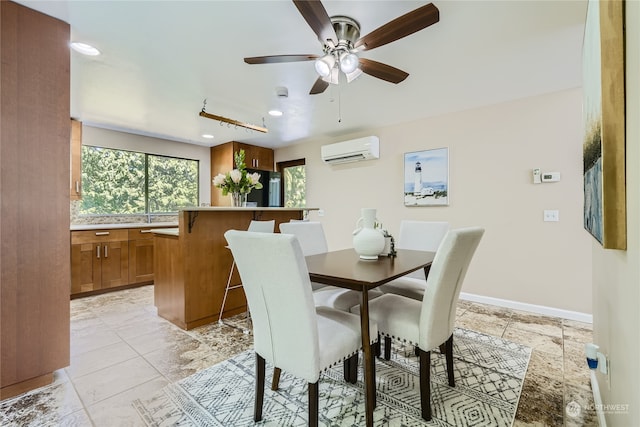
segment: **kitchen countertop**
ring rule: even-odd
[[[151,229],[150,231],[155,234],[165,235],[174,236],[179,236],[179,228],[162,228],[158,229]]]
[[[73,231],[96,230],[103,229],[112,229],[135,228],[158,227],[178,227],[178,222],[155,222],[153,223],[122,223],[100,224],[89,224],[71,225],[69,230]]]
[[[216,206],[212,207],[194,207],[182,209],[180,211],[190,212],[205,211],[280,211],[284,212],[295,211],[312,211],[319,210],[319,208],[301,207],[229,207]]]

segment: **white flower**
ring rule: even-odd
[[[213,178],[213,185],[217,187],[220,187],[224,182],[226,178],[226,176],[225,175],[220,173]]]
[[[255,184],[259,183],[260,178],[261,176],[259,173],[255,172],[253,173],[248,175],[248,177],[251,183],[251,185],[255,185]]]
[[[242,173],[241,171],[237,169],[232,169],[234,170],[230,171],[230,176],[233,182],[237,184],[238,183],[239,183],[242,177]]]

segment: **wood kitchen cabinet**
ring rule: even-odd
[[[69,24],[11,1],[0,1],[0,56],[1,68],[0,99],[0,181],[1,185],[0,226],[2,245],[0,254],[0,401],[52,383],[55,372],[70,365],[69,260],[69,197],[65,189],[69,184],[70,50],[68,44],[71,32]],[[28,416],[17,419],[17,424],[26,424]],[[12,410],[4,405],[1,418]],[[36,407],[29,404],[24,413]],[[13,424],[8,420],[2,424]]]
[[[273,171],[274,163],[274,153],[272,149],[252,145],[233,141],[227,143],[212,147],[210,152],[211,162],[211,179],[220,173],[224,174],[235,168],[234,158],[234,154],[241,149],[245,151],[245,163],[247,169],[252,169],[268,171]],[[211,184],[211,202],[212,206],[231,206],[230,197],[222,195],[220,190]]]
[[[110,229],[108,230],[76,231],[71,232],[71,295],[129,284],[129,246],[127,229]]]
[[[134,229],[129,229],[128,233],[129,243],[128,241],[129,251],[129,284],[134,284],[153,281],[154,277],[154,244],[153,235],[150,231],[151,227],[146,228]]]
[[[70,200],[80,200],[82,195],[82,180],[81,161],[82,139],[82,123],[76,120],[71,119],[70,158],[71,173],[70,174]]]
[[[234,148],[234,152],[238,151],[242,148],[245,152],[245,163],[247,168],[268,171],[273,171],[274,163],[274,153],[272,149],[236,142]]]

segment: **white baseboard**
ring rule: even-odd
[[[555,317],[578,321],[586,323],[593,323],[593,316],[590,314],[537,305],[502,299],[478,295],[461,292],[460,298],[464,300],[514,309]]]

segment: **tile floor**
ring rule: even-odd
[[[249,348],[252,343],[251,337],[234,328],[213,324],[185,331],[158,317],[153,302],[153,285],[71,301],[71,363],[68,368],[57,371],[52,385],[0,402],[0,426],[144,426],[131,404],[134,399],[148,397],[168,383],[176,381]],[[459,301],[457,326],[501,337],[530,346],[533,350],[514,426],[564,426],[597,425],[595,413],[587,408],[593,407],[588,371],[584,361],[584,343],[592,341],[591,325],[583,323],[464,301]],[[571,401],[577,402],[584,409],[577,418],[565,415],[564,407]]]

